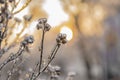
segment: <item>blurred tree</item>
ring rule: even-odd
[[[103,28],[101,27],[101,23],[104,17],[104,12],[103,7],[100,6],[102,5],[97,4],[89,3],[93,1],[94,2],[95,0],[90,1],[88,0],[60,0],[62,3],[63,7],[66,13],[67,12],[69,14],[70,18],[73,22],[74,28],[75,28],[77,32],[76,31],[76,35],[78,35],[79,40],[78,44],[79,42],[80,51],[83,57],[84,61],[87,71],[87,75],[89,80],[93,79],[93,76],[97,75],[95,74],[96,75],[91,74],[91,70],[93,70],[95,69],[92,69],[92,65],[95,64],[100,65],[100,49],[99,51],[100,47],[100,35],[102,34],[102,30]],[[99,72],[98,73],[99,75]]]

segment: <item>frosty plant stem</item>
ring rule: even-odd
[[[10,62],[16,59],[17,58],[23,53],[24,49],[23,47],[20,47],[17,53],[15,54],[11,54],[13,55],[9,56],[7,60],[3,62],[0,66],[0,72],[2,70],[4,66],[8,64]]]
[[[55,45],[55,46],[49,57],[48,63],[47,63],[45,67],[41,68],[43,69],[39,71],[38,74],[33,77],[30,78],[30,80],[36,80],[40,75],[40,74],[46,70],[51,62],[52,62],[56,55],[61,45],[61,44],[65,44],[67,42],[66,38],[66,34],[64,34],[60,33],[60,35],[59,33],[56,39],[57,45]]]
[[[57,46],[55,46],[50,56],[51,56],[48,62],[44,68],[40,71],[39,71],[37,75],[31,78],[30,80],[35,80],[39,77],[41,73],[45,71],[51,62],[52,62],[56,55],[59,49],[61,44],[57,44]]]
[[[33,36],[29,36],[27,37],[22,41],[19,49],[17,53],[16,54],[12,54],[12,55],[8,57],[8,59],[3,62],[0,66],[0,72],[2,70],[4,66],[8,64],[10,62],[18,58],[25,50],[28,46],[29,44],[33,43],[34,39],[33,40]]]

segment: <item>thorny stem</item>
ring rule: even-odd
[[[27,7],[28,5],[32,0],[27,0],[26,4],[25,4],[17,11],[12,14],[17,14],[18,13]]]
[[[7,60],[3,62],[0,66],[0,72],[2,70],[4,66],[8,64],[10,62],[14,60],[20,56],[23,52],[24,51],[24,47],[20,47],[20,48],[17,53],[10,56],[9,56]]]
[[[43,30],[42,34],[42,38],[40,50],[40,59],[39,68],[39,72],[40,72],[42,64],[43,55],[44,43],[45,30]]]
[[[54,48],[52,54],[51,52],[51,56],[50,59],[45,67],[32,79],[29,80],[35,80],[39,77],[37,76],[41,76],[39,75],[46,70],[51,62],[52,62],[56,55],[58,51],[58,49],[59,49],[61,44],[56,44],[58,45]]]

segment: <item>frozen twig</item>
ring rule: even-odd
[[[32,36],[28,36],[30,37],[27,37],[22,41],[19,49],[17,53],[15,54],[10,55],[7,60],[4,61],[0,66],[0,72],[2,70],[4,66],[8,64],[10,62],[14,60],[20,56],[26,48],[27,47],[29,46],[27,45],[33,43],[34,40]]]
[[[36,80],[40,75],[40,74],[46,70],[51,62],[52,62],[56,55],[61,45],[61,44],[65,44],[67,42],[66,38],[66,34],[64,34],[60,33],[56,39],[57,45],[58,46],[55,46],[49,58],[49,60],[46,66],[43,68],[42,69],[40,72],[37,72],[39,73],[29,80]]]

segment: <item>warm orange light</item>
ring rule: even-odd
[[[72,39],[73,35],[73,33],[71,29],[65,26],[61,28],[60,33],[65,33],[67,36],[67,40],[70,41]]]

